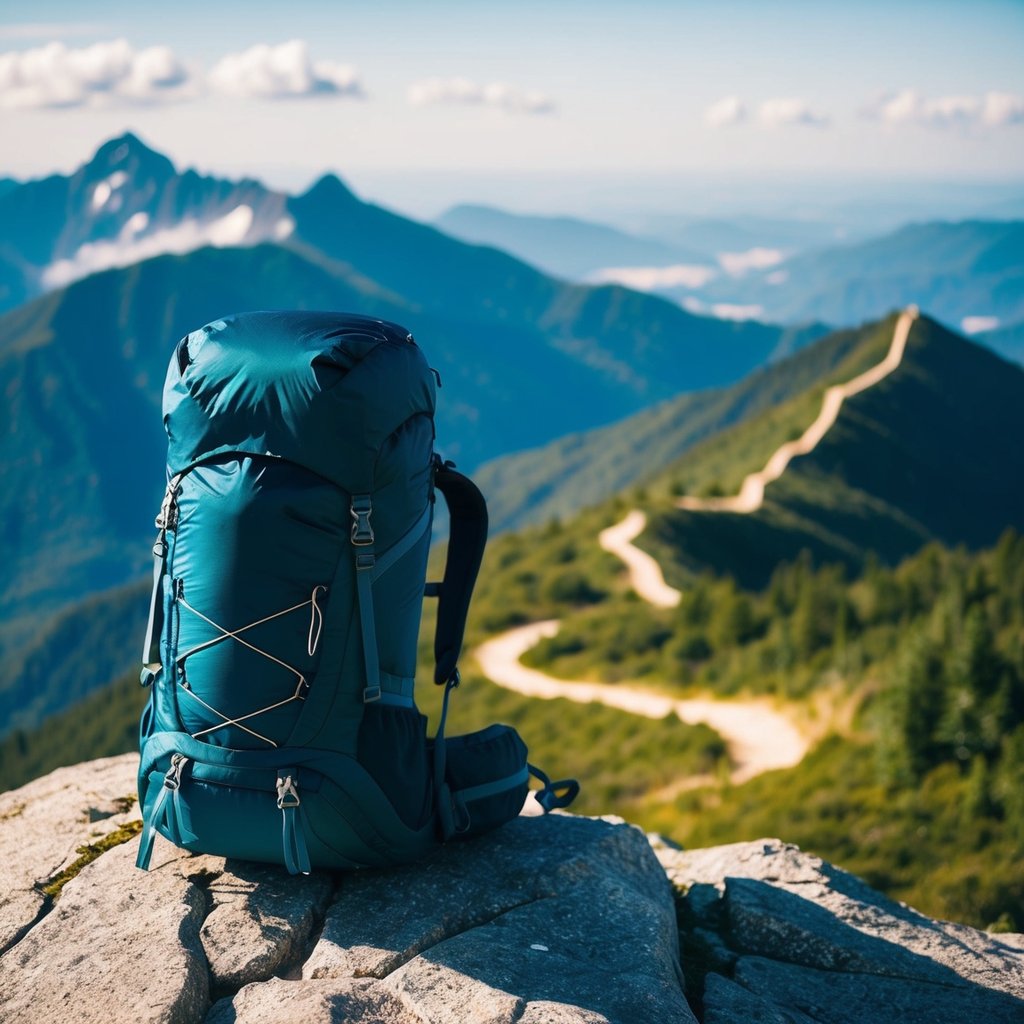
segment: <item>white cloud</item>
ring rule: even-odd
[[[123,102],[144,104],[185,98],[191,94],[195,83],[193,74],[169,48],[162,46],[136,50],[124,38],[76,49],[59,42],[52,42],[42,47],[0,54],[0,107],[11,109],[75,107]]]
[[[317,96],[363,96],[362,87],[354,68],[332,61],[311,61],[305,41],[295,40],[275,46],[261,45],[221,58],[206,76],[190,67],[164,45],[137,50],[126,40],[122,39],[71,49],[61,42],[52,42],[42,47],[0,54],[0,108],[15,109],[64,108],[121,104],[141,104],[196,98],[205,88],[234,97],[272,99]]]
[[[707,123],[713,127],[721,127],[739,124],[746,120],[747,114],[746,106],[738,96],[728,96],[719,100],[706,109],[704,117]]]
[[[894,126],[913,124],[937,128],[964,128],[976,126],[1001,127],[1024,122],[1024,97],[1008,93],[990,91],[981,96],[967,95],[950,95],[928,99],[910,88],[882,96],[867,107],[865,113],[887,125]]]
[[[679,264],[665,267],[615,267],[603,268],[588,275],[588,281],[597,284],[616,282],[633,289],[648,292],[660,289],[681,287],[695,289],[701,288],[719,274],[714,268],[700,265]]]
[[[209,72],[208,81],[211,88],[227,95],[244,98],[281,99],[326,95],[363,96],[363,90],[356,72],[352,67],[331,61],[314,61],[310,59],[307,44],[299,39],[273,46],[260,44],[240,53],[225,55]]]
[[[540,92],[519,90],[500,82],[494,82],[482,86],[466,78],[455,77],[446,79],[438,78],[425,79],[414,83],[408,88],[408,101],[415,106],[424,106],[436,104],[467,104],[491,106],[513,113],[542,114],[553,112],[555,104],[551,98]]]
[[[228,247],[244,244],[254,244],[266,236],[266,232],[257,232],[261,237],[250,237],[254,219],[252,207],[242,204],[222,217],[203,223],[192,218],[143,236],[149,222],[146,213],[137,213],[126,222],[117,239],[83,244],[71,258],[56,261],[44,270],[42,277],[43,284],[50,288],[62,286],[87,275],[115,267],[125,266],[165,253],[185,253],[205,246]],[[284,225],[280,222],[272,229],[279,238]]]
[[[722,252],[717,254],[718,262],[726,272],[732,276],[741,276],[751,270],[761,270],[775,266],[785,260],[785,254],[782,250],[762,247],[756,247],[740,252]]]
[[[829,123],[826,115],[813,109],[801,98],[773,98],[761,102],[758,113],[759,122],[768,127],[777,127],[791,125],[800,125],[812,127],[824,127]]]
[[[763,306],[754,304],[747,305],[724,303],[711,304],[710,311],[713,316],[719,319],[741,321],[755,319],[763,315],[764,311]]]
[[[961,329],[965,334],[972,335],[996,329],[1000,326],[1000,321],[999,317],[988,315],[965,316],[961,321]]]
[[[1024,97],[1012,94],[990,91],[983,97],[982,118],[985,124],[992,126],[1002,126],[1024,122]]]
[[[761,318],[765,310],[761,305],[752,304],[714,303],[710,305],[693,297],[688,296],[683,298],[681,305],[687,311],[698,315],[711,316],[719,319],[739,321]]]

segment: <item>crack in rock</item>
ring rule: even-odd
[[[138,757],[131,754],[106,758],[70,768],[59,769],[12,792],[0,794],[0,865],[0,950],[5,956],[19,945],[48,915],[53,905],[38,887],[68,867],[78,857],[77,848],[98,842],[127,823],[133,808],[117,806],[125,793],[134,788]],[[116,813],[96,821],[89,821],[89,808],[109,808]]]
[[[173,861],[144,875],[134,867],[136,845],[134,841],[111,850],[88,865],[66,885],[53,911],[0,961],[0,1017],[8,1024],[36,1024],[47,1020],[99,1024],[128,1019],[144,1024],[191,1024],[201,1018],[209,1002],[208,969],[198,934],[206,904],[199,890],[172,868]]]

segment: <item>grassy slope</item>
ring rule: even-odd
[[[854,375],[875,361],[880,338],[886,328],[875,324],[855,330],[836,332],[784,360],[755,371],[740,382],[727,388],[684,394],[607,427],[563,437],[546,446],[504,456],[484,464],[474,475],[487,497],[493,532],[515,528],[578,512],[649,479],[655,466],[658,477],[687,451],[739,423],[757,418],[760,423],[778,406]],[[768,436],[785,438],[788,420],[781,433],[777,430]],[[805,399],[790,419],[804,412]]]
[[[819,562],[838,561],[855,570],[870,550],[892,563],[932,539],[979,546],[993,542],[1005,525],[1024,526],[1024,450],[1016,440],[1024,434],[1024,370],[922,318],[913,329],[902,366],[879,384],[845,402],[837,421],[812,454],[793,460],[782,479],[768,486],[764,508],[749,515],[681,511],[665,500],[655,509],[642,542],[666,567],[670,581],[682,582],[705,565],[732,573],[747,586],[763,586],[777,562],[792,559],[807,547]],[[810,392],[762,417],[722,433],[691,450],[649,490],[650,495],[678,490],[734,492],[745,474],[761,467],[780,439],[798,435],[817,413],[820,395]],[[880,353],[886,330],[881,328],[876,343]]]

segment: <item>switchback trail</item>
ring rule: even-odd
[[[642,599],[657,607],[668,608],[678,606],[682,593],[666,583],[660,567],[654,558],[631,543],[646,527],[646,516],[641,510],[632,510],[622,521],[601,531],[598,538],[601,547],[624,562],[628,569],[631,586]]]
[[[685,496],[676,500],[677,507],[692,511],[712,512],[753,513],[762,507],[767,484],[780,478],[794,457],[811,453],[834,424],[844,400],[878,383],[894,371],[901,363],[912,324],[919,314],[917,306],[910,306],[899,315],[887,355],[877,364],[844,384],[832,386],[826,390],[818,416],[798,439],[784,443],[772,454],[763,468],[745,478],[737,495],[704,498]],[[598,540],[602,548],[620,558],[627,567],[631,586],[640,597],[654,606],[665,608],[678,606],[681,592],[667,584],[656,560],[632,543],[646,528],[646,516],[640,509],[633,509],[624,519],[600,532]]]
[[[688,510],[751,513],[762,507],[766,485],[780,478],[794,457],[811,453],[835,422],[844,401],[848,398],[873,386],[897,369],[901,363],[912,324],[919,314],[918,306],[910,306],[900,314],[894,329],[892,340],[886,355],[879,363],[844,384],[831,386],[826,390],[819,415],[798,439],[782,444],[771,456],[763,468],[745,478],[737,495],[704,498],[684,496],[676,500],[677,507]]]
[[[485,676],[498,685],[529,697],[544,699],[564,698],[581,703],[599,703],[633,714],[655,719],[674,714],[688,724],[704,723],[720,734],[726,742],[733,765],[731,781],[738,784],[766,771],[794,766],[803,758],[810,744],[789,718],[774,708],[768,700],[677,699],[631,684],[563,680],[523,665],[518,659],[543,638],[555,635],[559,627],[558,620],[547,620],[512,629],[480,645],[474,653]]]
[[[658,719],[674,713],[687,724],[705,723],[724,737],[734,766],[730,779],[739,784],[763,772],[800,763],[810,744],[789,718],[763,700],[676,699],[630,684],[562,680],[522,665],[519,658],[542,639],[557,634],[559,621],[549,620],[512,629],[482,644],[474,653],[485,675],[497,684],[527,696],[544,699],[565,698],[583,703],[597,702],[633,714]],[[771,456],[761,470],[746,476],[737,495],[702,498],[685,496],[677,500],[677,507],[693,511],[751,513],[762,508],[766,485],[780,478],[794,457],[812,452],[835,422],[845,400],[881,381],[900,366],[912,325],[918,314],[917,306],[909,306],[897,319],[891,343],[884,360],[849,381],[827,388],[819,414],[798,439],[784,443]],[[646,515],[636,508],[618,523],[599,532],[600,547],[621,559],[628,569],[631,585],[640,597],[657,608],[677,607],[682,593],[666,583],[657,561],[632,543],[646,527]],[[681,788],[704,779],[680,780]]]

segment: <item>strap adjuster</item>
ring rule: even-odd
[[[350,511],[353,522],[351,532],[351,543],[356,546],[368,546],[373,544],[375,539],[370,519],[372,508],[371,500],[369,495],[353,495],[350,507]]]
[[[363,703],[372,703],[381,700],[382,690],[380,685],[375,685],[373,686],[367,686],[363,692]]]

